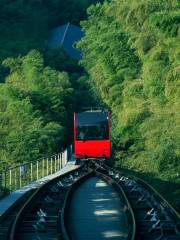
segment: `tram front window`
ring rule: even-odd
[[[89,140],[99,140],[108,139],[108,117],[101,114],[97,115],[97,112],[95,116],[92,117],[92,112],[91,115],[83,116],[85,115],[81,116],[80,113],[77,117],[77,121],[76,128],[77,126],[76,139],[79,140],[84,140],[82,141]]]

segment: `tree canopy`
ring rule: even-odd
[[[6,77],[6,81],[0,85],[0,105],[1,119],[0,124],[2,145],[1,148],[1,160],[6,161],[19,162],[26,161],[38,156],[49,154],[56,151],[65,144],[67,135],[67,117],[71,103],[71,97],[73,90],[70,84],[68,74],[64,72],[59,72],[49,67],[44,67],[43,59],[40,53],[34,49],[30,53],[23,57],[5,59],[3,64],[10,69],[10,74]]]
[[[112,111],[111,133],[115,158],[115,162],[117,166],[129,168],[155,175],[172,182],[179,182],[180,134],[179,110],[180,100],[180,2],[176,0],[114,0],[110,1],[82,0],[13,0],[0,0],[0,62],[1,60],[0,70],[0,161],[9,164],[31,160],[58,151],[72,139],[72,132],[73,112],[84,106],[105,105]],[[49,29],[68,22],[78,25],[80,21],[85,35],[77,45],[83,53],[83,58],[80,66],[60,49],[51,49],[47,43]]]
[[[117,164],[156,173],[163,171],[169,171],[173,170],[174,174],[179,170],[178,160],[180,156],[179,146],[179,131],[180,81],[180,73],[179,69],[180,59],[180,47],[179,43],[180,37],[180,5],[178,1],[129,0],[116,0],[112,1],[106,1],[102,4],[98,3],[92,6],[88,10],[88,19],[82,22],[82,26],[85,32],[85,36],[77,46],[84,52],[84,58],[81,62],[91,76],[93,84],[101,98],[109,107],[112,111],[113,115],[113,131],[112,136],[114,141],[117,159]]]
[[[86,9],[94,0],[77,1],[73,0],[64,1],[60,0],[49,1],[45,0],[40,1],[28,0],[29,1],[20,0],[10,1],[0,0],[0,62],[2,61],[0,68],[0,136],[1,140],[0,147],[0,171],[3,166],[2,161],[7,165],[11,165],[36,159],[40,157],[60,151],[69,144],[72,139],[73,119],[73,112],[80,108],[84,103],[89,106],[94,101],[89,90],[88,77],[82,67],[78,66],[78,62],[72,59],[61,49],[51,49],[47,43],[49,31],[54,27],[69,22],[76,24],[86,16]],[[84,101],[80,99],[87,99]]]

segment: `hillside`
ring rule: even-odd
[[[0,135],[1,140],[0,147],[0,170],[6,167],[25,162],[58,152],[67,146],[72,141],[72,132],[73,112],[82,105],[81,98],[86,99],[87,104],[91,105],[92,101],[91,94],[88,88],[88,77],[82,67],[78,66],[78,62],[66,55],[62,49],[51,49],[47,43],[48,35],[51,29],[68,21],[78,25],[80,20],[86,17],[86,8],[95,1],[78,1],[70,0],[65,2],[61,0],[48,1],[46,0],[38,1],[34,0],[26,1],[19,0],[11,1],[0,0],[0,59],[1,63],[0,68]]]
[[[115,166],[133,174],[141,176],[150,182],[179,210],[180,182],[180,146],[180,28],[180,2],[176,0],[115,0],[111,1],[81,0],[27,0],[0,0],[0,73],[0,169],[47,155],[60,151],[72,141],[72,132],[73,112],[84,106],[106,106],[111,112],[111,134],[113,155],[111,162]],[[81,25],[85,35],[77,45],[84,55],[80,63],[66,55],[63,50],[51,49],[47,43],[49,31],[58,26],[69,22],[76,25]]]
[[[179,178],[180,166],[179,162],[180,156],[180,150],[179,146],[180,140],[180,124],[179,120],[180,112],[180,43],[180,5],[179,1],[127,0],[115,0],[92,6],[88,9],[88,20],[81,22],[86,35],[78,45],[85,55],[81,62],[91,77],[92,79],[92,86],[102,99],[112,111],[112,136],[114,147],[114,155],[115,165],[119,167],[133,170],[144,175],[151,181],[157,180],[164,181],[164,185],[159,184],[159,188],[163,193],[171,190],[171,201],[178,203],[180,176]]]

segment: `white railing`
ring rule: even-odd
[[[6,169],[0,173],[0,191],[4,191],[2,190],[9,191],[10,194],[11,193],[31,183],[32,182],[44,177],[52,174],[58,171],[63,168],[66,164],[68,159],[67,153],[67,149],[63,152],[52,156],[51,157],[43,158],[23,164],[10,168]]]

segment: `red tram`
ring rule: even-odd
[[[74,147],[75,159],[94,158],[110,158],[110,113],[106,111],[94,110],[90,110],[92,111],[87,111],[80,113],[74,113]]]

